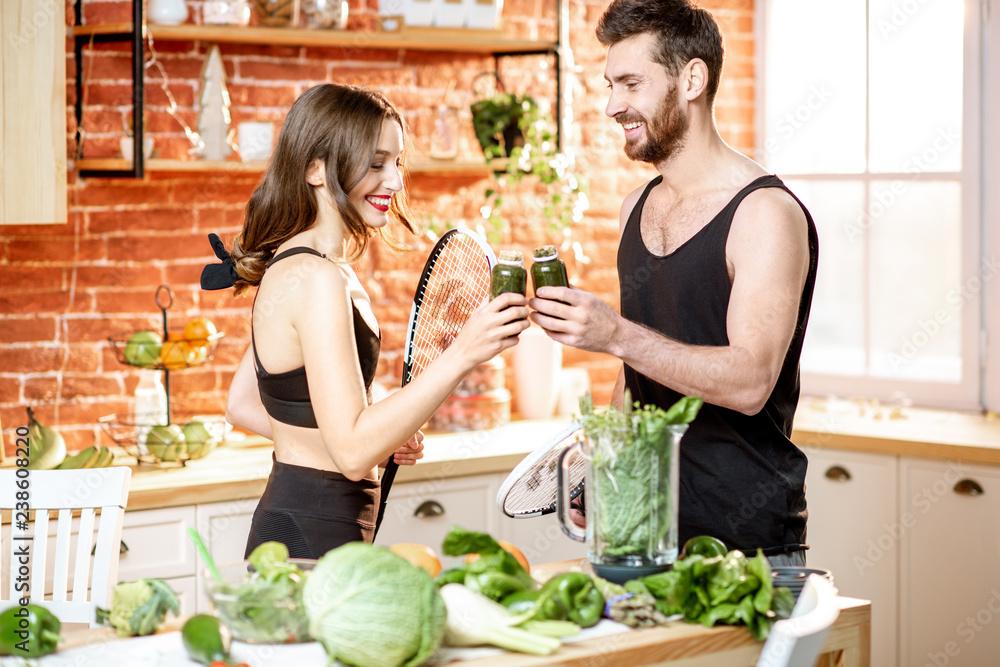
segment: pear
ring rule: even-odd
[[[66,457],[67,452],[64,439],[55,429],[45,426],[36,420],[32,409],[27,406],[27,411],[29,423],[29,452],[27,469],[44,470],[56,468]]]
[[[81,469],[93,467],[99,457],[99,449],[95,446],[90,446],[71,456],[66,457],[55,469]]]

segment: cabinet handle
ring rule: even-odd
[[[833,481],[840,482],[845,482],[850,481],[852,477],[848,470],[843,467],[838,465],[833,465],[825,472],[825,477]]]
[[[962,479],[956,483],[952,490],[961,495],[972,496],[978,496],[984,493],[982,486],[974,480],[970,479]]]
[[[120,543],[120,555],[123,555],[129,551],[127,544],[123,540]],[[92,549],[91,555],[96,555],[96,543]]]
[[[439,502],[432,500],[427,500],[420,504],[414,511],[414,516],[418,518],[425,518],[442,516],[446,513],[443,507]]]

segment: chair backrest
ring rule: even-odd
[[[0,470],[0,508],[3,514],[3,530],[0,534],[0,551],[5,562],[0,572],[0,609],[16,604],[30,591],[30,602],[47,607],[64,623],[89,623],[91,627],[96,627],[96,607],[109,608],[111,592],[117,581],[122,526],[129,490],[131,469],[126,466],[72,470]],[[51,591],[46,588],[47,570],[53,571]],[[2,545],[6,538],[10,546]],[[97,530],[96,546],[93,538]]]
[[[810,574],[804,585],[790,618],[777,621],[771,630],[757,662],[757,667],[813,667],[819,656],[828,631],[840,615],[837,600],[837,590],[829,581],[815,574]]]

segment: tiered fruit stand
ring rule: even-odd
[[[166,426],[174,423],[170,400],[171,394],[170,375],[172,371],[200,366],[212,360],[224,333],[220,332],[207,333],[205,337],[189,338],[169,328],[167,311],[173,306],[174,300],[173,292],[168,285],[160,285],[155,292],[155,300],[162,313],[162,338],[158,341],[156,332],[152,332],[148,342],[136,342],[135,336],[145,330],[127,331],[108,337],[118,362],[129,367],[162,372],[164,389],[166,394]],[[125,419],[113,413],[99,420],[106,433],[140,463],[155,463],[174,462],[183,465],[189,460],[203,456],[223,437],[225,433],[212,433],[211,443],[199,443],[199,447],[179,446],[172,450],[177,455],[167,456],[158,456],[149,451],[139,436],[142,429],[151,426],[137,418]]]

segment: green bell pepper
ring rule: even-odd
[[[536,620],[569,620],[583,627],[590,627],[597,623],[604,611],[604,598],[589,575],[581,572],[572,572],[557,575],[544,584],[536,604]]]
[[[23,606],[17,605],[6,610],[0,615],[0,655],[27,657],[41,657],[56,651],[58,642],[61,638],[59,634],[61,623],[55,615],[41,606],[31,604]]]

